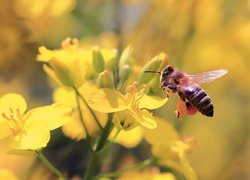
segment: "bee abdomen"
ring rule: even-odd
[[[204,115],[212,117],[213,115],[213,108],[214,108],[210,98],[206,93],[205,91],[197,87],[197,91],[196,91],[191,95],[190,95],[188,99],[191,104],[195,107]]]

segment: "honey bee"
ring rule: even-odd
[[[178,118],[187,115],[193,115],[198,111],[202,114],[206,116],[212,117],[214,114],[214,107],[210,97],[207,94],[200,86],[200,85],[204,83],[208,83],[226,74],[227,72],[226,70],[222,69],[211,71],[204,72],[193,74],[188,74],[184,72],[180,71],[176,71],[173,66],[167,66],[160,72],[154,72],[160,74],[160,83],[162,89],[167,91],[167,96],[177,93],[180,97],[177,103],[177,107],[176,114]],[[153,72],[152,70],[147,72]]]

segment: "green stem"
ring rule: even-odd
[[[100,179],[104,177],[108,178],[112,178],[120,176],[123,174],[127,173],[127,172],[139,170],[149,166],[155,163],[156,159],[155,157],[151,157],[151,158],[145,160],[131,167],[120,170],[113,172],[101,174],[95,177],[94,179]]]
[[[108,119],[106,124],[101,134],[96,146],[95,146],[91,155],[90,161],[88,166],[87,167],[84,177],[84,180],[91,180],[93,177],[98,164],[99,158],[99,156],[98,151],[102,149],[106,142],[111,131],[113,127],[112,118],[113,120],[113,113],[108,115]]]
[[[104,147],[97,152],[97,155],[101,155],[104,151],[108,149],[110,146],[115,140],[119,134],[120,132],[120,130],[117,130],[116,133],[111,140],[112,141],[108,141],[110,142],[106,143]]]
[[[79,113],[81,123],[85,132],[86,132],[87,140],[89,140],[90,136],[86,125],[83,119],[82,111],[81,108],[79,100],[78,92],[77,88],[74,88],[76,97],[78,111]]]
[[[35,151],[40,160],[50,169],[53,173],[57,175],[60,179],[67,180],[67,179],[53,164],[42,154],[43,153],[39,151]]]
[[[88,109],[94,118],[97,124],[100,129],[103,129],[102,126],[99,121],[95,113],[94,112],[89,106],[86,100],[85,99],[78,90],[77,88],[74,88],[77,94],[81,99]]]

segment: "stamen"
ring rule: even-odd
[[[12,119],[5,115],[7,114],[3,113],[2,114],[3,118],[9,121],[13,120]]]
[[[25,122],[23,118],[19,108],[16,109],[17,117],[17,118],[21,120],[22,124],[23,123]]]

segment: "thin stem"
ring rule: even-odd
[[[40,160],[45,164],[48,168],[49,169],[61,179],[66,180],[68,179],[53,165],[42,153],[43,152],[37,151],[35,151]]]
[[[106,144],[104,147],[97,152],[97,155],[100,155],[107,150],[110,146],[115,140],[119,134],[121,130],[117,130],[115,134],[111,140],[112,141],[110,141],[107,143]]]
[[[81,108],[79,100],[78,92],[77,88],[74,88],[76,97],[78,111],[79,111],[80,120],[84,130],[86,133],[87,138],[88,140],[90,136],[86,125],[83,119],[82,111]]]
[[[104,128],[101,133],[100,137],[97,143],[92,152],[89,164],[87,167],[84,177],[84,180],[91,180],[93,177],[98,164],[99,158],[99,156],[98,151],[103,148],[111,131],[113,127],[112,118],[113,120],[113,113],[108,115],[108,119]]]
[[[86,106],[94,118],[97,124],[100,129],[103,129],[95,113],[94,112],[89,106],[86,100],[85,99],[78,90],[77,88],[74,88],[77,94]]]
[[[104,177],[108,178],[112,178],[120,176],[123,174],[127,173],[127,172],[139,170],[149,166],[155,163],[156,159],[155,157],[151,157],[151,158],[145,160],[131,167],[120,170],[114,172],[106,173],[101,174],[95,177],[94,179],[99,179]]]

